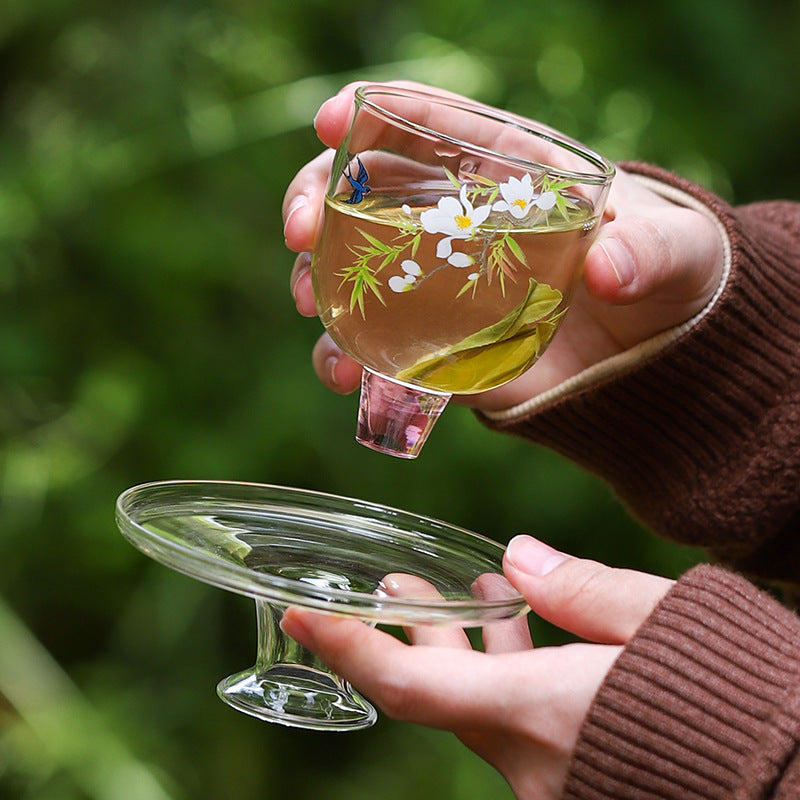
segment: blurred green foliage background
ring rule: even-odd
[[[649,159],[704,183],[737,203],[778,196],[800,199],[798,56],[800,4],[786,0],[670,0],[655,4],[618,0],[504,0],[339,0],[139,0],[135,3],[65,0],[4,0],[0,6],[0,799],[66,800],[326,798],[510,798],[500,777],[446,734],[382,719],[371,731],[340,735],[308,733],[260,723],[225,707],[213,693],[216,680],[253,662],[256,632],[252,603],[177,575],[142,556],[121,539],[112,520],[115,497],[129,485],[164,478],[222,478],[289,484],[381,501],[462,524],[502,541],[527,530],[573,552],[674,576],[700,557],[639,528],[604,485],[545,450],[487,432],[460,406],[448,409],[419,461],[398,463],[354,443],[355,398],[331,395],[316,382],[309,355],[321,326],[296,314],[287,287],[293,257],[283,246],[280,213],[282,193],[296,170],[320,150],[310,123],[321,101],[351,79],[415,78],[552,123],[616,159]],[[539,642],[558,641],[558,634],[532,621]]]

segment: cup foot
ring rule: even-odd
[[[356,439],[360,444],[382,453],[408,459],[417,458],[433,426],[450,399],[450,394],[428,390],[386,377],[365,368],[363,372]]]
[[[265,672],[258,673],[254,668],[230,676],[218,684],[217,693],[222,700],[239,711],[263,720],[288,726],[315,730],[340,731],[363,729],[372,726],[377,718],[377,710],[346,683],[316,669],[292,664],[275,664]]]

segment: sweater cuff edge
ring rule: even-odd
[[[568,396],[587,389],[628,371],[648,360],[693,329],[711,310],[716,304],[728,283],[732,267],[732,247],[726,226],[713,209],[700,199],[682,189],[650,176],[632,173],[635,179],[667,200],[702,213],[714,224],[721,238],[723,249],[723,262],[721,278],[715,292],[706,305],[690,319],[679,325],[661,332],[629,349],[595,364],[548,390],[512,407],[495,410],[482,410],[480,414],[493,423],[507,423],[528,416]]]
[[[565,798],[584,797],[582,787],[593,785],[593,797],[638,798],[655,789],[658,797],[680,797],[684,800],[738,797],[737,790],[773,784],[796,751],[798,722],[786,714],[787,700],[795,696],[800,679],[800,659],[791,640],[797,631],[797,618],[740,576],[705,564],[693,568],[674,585],[619,656],[597,694],[584,723],[567,778]],[[754,653],[746,640],[752,635],[761,643]]]

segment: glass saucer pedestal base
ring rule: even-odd
[[[282,632],[278,624],[285,608],[256,599],[258,642],[256,662],[253,667],[228,677],[217,684],[217,694],[225,703],[242,712],[266,721],[308,729],[346,731],[370,727],[377,719],[376,709],[345,681],[330,671],[317,657]]]

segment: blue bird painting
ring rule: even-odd
[[[352,174],[352,170],[349,165],[347,170],[343,172],[344,176],[348,181],[353,189],[349,199],[344,202],[351,204],[356,204],[361,202],[366,194],[372,190],[366,185],[369,178],[367,171],[359,157],[355,157],[358,163],[358,175],[354,178]]]

